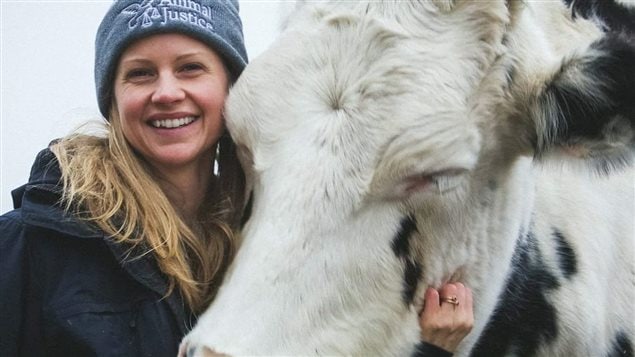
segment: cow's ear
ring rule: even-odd
[[[535,93],[522,99],[525,118],[529,118],[533,133],[532,143],[535,156],[539,159],[555,156],[561,158],[564,154],[568,160],[573,159],[588,164],[602,173],[630,164],[635,153],[635,45],[632,39],[623,38],[618,35],[608,35],[590,45],[587,50],[565,59],[562,64]]]

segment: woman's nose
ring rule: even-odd
[[[160,77],[157,83],[157,86],[152,96],[152,102],[158,104],[169,104],[177,102],[183,100],[185,97],[185,92],[182,87],[178,79],[173,76],[167,75]]]

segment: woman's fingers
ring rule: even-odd
[[[425,296],[424,307],[420,314],[431,313],[438,310],[440,306],[439,297],[439,292],[435,289],[429,287],[426,291]]]
[[[461,283],[448,283],[441,287],[438,291],[429,287],[425,294],[425,304],[419,320],[421,331],[421,337],[423,341],[436,345],[449,351],[453,351],[472,328],[473,324],[472,294],[470,289],[466,287]]]

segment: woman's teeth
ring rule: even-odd
[[[155,120],[150,122],[152,126],[156,127],[157,128],[175,128],[190,124],[191,123],[196,119],[196,117],[190,116],[191,117],[186,117],[177,119],[173,119]]]

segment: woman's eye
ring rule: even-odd
[[[153,72],[147,69],[134,69],[129,71],[126,74],[126,79],[139,79],[151,76]]]
[[[188,72],[198,71],[203,69],[203,67],[201,64],[195,63],[188,63],[190,64],[185,64],[185,65],[181,67],[181,71]]]

